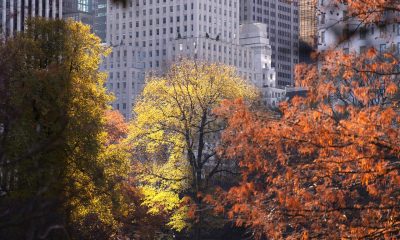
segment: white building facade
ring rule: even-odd
[[[282,89],[277,89],[275,69],[271,66],[271,50],[265,24],[253,23],[239,26],[239,2],[235,0],[131,0],[125,9],[121,5],[107,4],[107,30],[106,43],[114,48],[112,54],[105,60],[104,67],[109,73],[107,88],[117,96],[113,107],[119,110],[126,118],[130,118],[136,98],[142,91],[147,73],[160,74],[165,72],[171,64],[183,58],[197,59],[201,61],[215,62],[235,66],[241,76],[258,87],[263,94],[265,104],[276,104],[277,100],[281,95]]]
[[[43,17],[57,19],[55,18],[62,19],[62,0],[0,0],[0,38],[9,37],[15,35],[16,32],[25,30],[24,29],[25,20],[30,17]]]
[[[298,1],[282,0],[240,0],[240,23],[264,23],[269,37],[272,52],[271,59],[272,66],[276,71],[277,86],[282,88],[294,85],[294,69],[296,64],[299,63],[299,13]]]
[[[381,52],[389,51],[399,53],[400,45],[400,24],[398,20],[400,16],[400,12],[387,12],[386,17],[387,23],[380,26],[373,24],[361,24],[356,18],[352,18],[348,15],[347,6],[343,4],[339,5],[335,4],[330,1],[319,0],[318,8],[320,13],[318,17],[318,50],[323,51],[335,48],[336,49],[341,49],[346,53],[359,53],[365,51],[370,47],[374,47]]]

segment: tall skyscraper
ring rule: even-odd
[[[297,1],[283,0],[240,0],[240,23],[248,23],[261,22],[266,24],[267,28],[266,30],[268,34],[272,51],[272,67],[275,67],[277,75],[277,82],[278,86],[283,87],[289,85],[293,85],[294,77],[294,67],[299,61],[299,23],[298,6]]]
[[[91,0],[63,0],[63,18],[70,18],[76,21],[79,21],[85,24],[87,24],[91,26],[92,29],[93,25],[93,1]]]
[[[318,32],[317,29],[317,0],[299,0],[299,21],[300,29],[299,34],[300,32],[299,39],[299,54],[300,54],[299,58],[300,62],[311,62],[310,54],[317,49]]]
[[[102,42],[105,42],[106,38],[107,15],[107,0],[94,0],[94,3],[93,30],[94,33],[101,38]]]
[[[18,31],[23,31],[24,29],[25,20],[30,17],[35,17],[37,16],[49,18],[62,18],[61,11],[62,13],[62,0],[42,0],[38,1],[28,0],[2,0],[0,3],[0,38],[12,36]]]
[[[146,74],[161,74],[166,71],[171,64],[182,58],[190,58],[204,61],[222,63],[235,66],[241,76],[259,88],[263,95],[266,104],[275,104],[284,94],[284,89],[277,88],[275,71],[271,64],[271,50],[265,23],[250,23],[239,26],[239,2],[235,0],[131,0],[125,9],[121,5],[107,4],[107,32],[106,43],[113,47],[113,52],[106,60],[104,66],[109,73],[109,77],[107,85],[108,89],[114,93],[116,97],[113,107],[121,111],[126,117],[130,117],[135,100],[142,90]]]

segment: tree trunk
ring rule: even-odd
[[[202,211],[200,210],[197,213],[197,220],[194,227],[194,240],[201,240],[202,220],[203,220]],[[199,209],[203,208],[202,207],[201,197],[196,197],[196,208]]]
[[[201,169],[197,169],[196,173],[197,187],[196,191],[197,190],[195,198],[196,208],[197,212],[196,217],[197,217],[196,222],[194,228],[194,240],[201,240],[201,236],[202,218],[202,196],[201,196],[197,194],[201,192],[201,180],[202,182],[201,175]]]

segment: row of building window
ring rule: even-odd
[[[232,5],[232,0],[214,0],[214,3],[219,3],[221,6],[221,4],[225,5],[229,4],[229,7],[233,6]],[[146,3],[150,3],[148,4],[151,5],[153,4],[153,0],[147,0],[149,1],[143,0],[142,1],[143,6],[146,6]],[[160,4],[161,3],[167,3],[167,0],[154,0],[154,3]],[[140,0],[136,0],[135,3],[136,6],[140,6],[141,1]],[[235,8],[237,6],[237,2],[233,0],[233,4]],[[184,7],[185,5],[187,10],[187,4],[184,4]],[[175,0],[170,0],[170,2],[173,2]],[[193,8],[193,2],[192,4],[192,10]]]
[[[379,47],[379,52],[381,52],[381,53],[389,51],[393,53],[400,54],[400,42],[398,42],[396,46],[396,44],[389,44],[391,45],[385,44],[380,44]],[[359,52],[362,53],[363,53],[369,48],[366,46],[360,46],[359,48]],[[349,53],[349,49],[348,48],[344,48],[343,50],[345,53]]]
[[[390,32],[388,29],[392,28],[392,33],[393,33],[398,36],[400,36],[400,23],[396,23],[398,24],[387,25],[379,27],[379,31],[380,35],[378,35],[382,38],[386,38]],[[374,35],[375,33],[375,26],[371,26],[369,27],[362,27],[358,29],[359,40],[363,40],[367,39],[368,35]],[[319,42],[322,44],[326,43],[326,31],[321,31],[319,35]],[[346,39],[351,36],[351,31],[347,28],[346,28],[342,30],[342,35],[344,39]]]
[[[153,13],[153,12],[155,13],[154,15],[165,14],[167,13],[167,11],[166,7],[164,7],[162,13],[160,12],[160,8],[155,8],[154,11],[153,10],[153,9],[143,9],[142,11],[142,15],[143,17],[147,15],[147,12],[149,16],[153,16]],[[232,15],[232,11],[230,9],[229,11],[225,9],[219,8],[219,16],[222,16],[222,12],[223,12],[223,16],[227,17],[227,16],[236,18],[237,16],[236,12],[235,11]],[[122,18],[125,19],[126,17],[126,12],[122,12]],[[136,13],[136,17],[140,17],[140,13],[137,9]],[[171,5],[169,13],[174,13],[173,8]],[[119,13],[116,13],[116,19],[119,19]],[[216,14],[217,14],[217,8],[215,8],[213,12]],[[211,8],[210,11],[204,10],[204,11],[208,13],[212,13]],[[129,17],[132,18],[132,12],[129,12]]]
[[[228,33],[225,29],[223,32],[218,30],[217,28],[214,28],[200,25],[199,28],[203,27],[204,36],[204,38],[206,34],[216,34],[216,36],[220,36],[220,41],[222,36],[225,39],[231,39],[236,38],[236,35],[229,31]],[[175,38],[183,37],[187,37],[189,33],[193,33],[194,31],[194,27],[192,24],[188,30],[188,26],[184,25],[182,29],[181,28],[180,26],[176,27],[177,28],[170,27],[169,30],[169,34],[176,34]],[[154,36],[165,35],[167,34],[167,28],[163,28],[161,29],[154,29],[155,31],[152,29],[142,31],[142,34],[138,31],[135,32],[135,37],[137,38],[156,35]],[[129,38],[132,39],[133,35],[132,31],[129,34]],[[112,34],[110,34],[110,41],[113,40]],[[116,35],[116,40],[119,40],[119,34]],[[122,39],[125,39],[125,34],[122,34]],[[185,35],[180,35],[181,33],[181,29]],[[222,35],[220,34],[223,33]]]

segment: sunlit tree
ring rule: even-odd
[[[216,145],[219,140],[219,133],[224,127],[223,122],[218,120],[211,110],[224,99],[233,99],[238,97],[249,98],[255,97],[254,89],[236,75],[235,69],[227,66],[185,60],[173,66],[164,77],[155,77],[148,79],[141,97],[134,109],[134,120],[132,121],[128,138],[133,152],[141,188],[145,197],[144,205],[148,205],[152,214],[165,213],[170,214],[169,226],[174,230],[181,231],[191,226],[194,239],[201,239],[200,229],[204,224],[204,212],[210,209],[203,204],[203,195],[212,189],[212,178],[222,172],[229,171],[230,167],[216,156]]]

